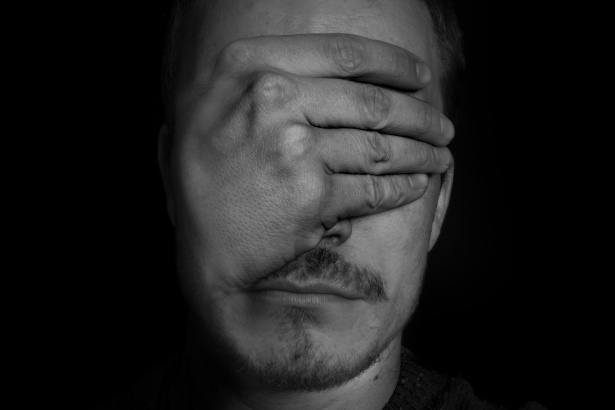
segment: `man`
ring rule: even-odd
[[[401,344],[401,333],[417,304],[428,252],[437,241],[447,209],[453,180],[453,160],[447,145],[455,135],[452,122],[454,75],[462,63],[459,34],[451,10],[436,1],[402,0],[222,0],[188,2],[180,8],[171,33],[167,76],[169,107],[168,123],[160,131],[159,158],[171,221],[175,227],[179,280],[189,307],[187,343],[183,357],[148,380],[126,401],[150,408],[191,409],[271,409],[492,408],[474,396],[469,386],[461,380],[449,379],[413,364],[411,355]]]

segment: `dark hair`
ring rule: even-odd
[[[459,77],[465,65],[465,61],[462,46],[462,33],[452,6],[449,0],[422,0],[426,5],[430,13],[435,33],[438,40],[439,57],[442,63],[441,86],[443,91],[444,107],[444,112],[448,117],[453,119],[456,113],[460,90]],[[174,110],[174,97],[180,61],[180,57],[184,54],[187,28],[187,18],[197,0],[176,0],[167,34],[162,69],[162,94],[164,105],[165,118],[170,130],[173,130]]]
[[[465,67],[465,60],[463,51],[462,32],[453,8],[449,0],[422,0],[426,5],[430,13],[435,33],[438,40],[438,51],[442,66],[442,71],[440,80],[443,94],[444,104],[444,113],[453,120],[457,112],[457,105],[459,100],[461,88],[460,79],[461,74]]]

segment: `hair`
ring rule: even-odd
[[[459,82],[461,73],[465,67],[465,60],[463,51],[462,34],[458,21],[450,0],[422,0],[429,10],[438,43],[438,50],[442,68],[441,79],[440,77],[444,103],[444,112],[449,118],[454,119],[457,113],[457,106],[461,89]],[[174,122],[174,100],[177,84],[177,76],[186,45],[186,38],[189,14],[197,0],[176,0],[173,9],[167,33],[162,68],[162,94],[165,119],[172,133]]]
[[[463,49],[462,32],[454,10],[449,0],[422,0],[426,5],[429,11],[432,21],[433,26],[438,42],[438,51],[441,62],[442,70],[440,79],[443,92],[444,108],[444,112],[449,118],[454,119],[457,113],[458,103],[461,91],[460,77],[465,67],[465,59]]]

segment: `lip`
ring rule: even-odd
[[[344,288],[326,283],[297,283],[284,280],[276,280],[274,281],[264,281],[254,284],[251,288],[251,290],[264,293],[275,298],[289,299],[294,299],[298,301],[332,301],[338,298],[342,298],[351,300],[362,299],[362,295],[349,289]]]

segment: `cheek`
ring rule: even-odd
[[[388,302],[381,304],[376,308],[369,310],[365,317],[365,325],[370,329],[376,333],[375,339],[381,340],[389,335],[397,334],[405,325],[415,309],[418,303],[422,283],[425,264],[419,261],[410,269],[393,272],[388,271],[389,277],[385,286],[386,292],[389,299]]]
[[[367,263],[379,271],[385,272],[411,269],[427,253],[431,232],[431,227],[435,210],[435,199],[426,194],[423,198],[405,206],[379,214],[352,220],[352,234],[348,242],[344,244],[353,251],[352,259]]]
[[[420,199],[403,207],[393,210],[363,218],[354,219],[352,234],[348,241],[341,245],[345,257],[358,264],[371,267],[380,274],[385,284],[385,289],[392,303],[400,303],[404,306],[413,302],[420,289],[425,268],[431,233],[431,229],[439,190],[439,184],[433,183],[426,194]]]

